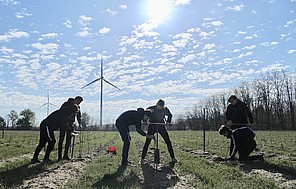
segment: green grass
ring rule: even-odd
[[[187,178],[187,184],[194,188],[207,189],[217,188],[222,189],[237,188],[241,189],[280,188],[279,184],[275,182],[272,178],[265,177],[259,174],[249,174],[250,170],[258,169],[290,175],[291,176],[296,175],[296,158],[295,146],[296,132],[258,131],[256,136],[257,146],[260,152],[265,153],[265,161],[245,164],[233,163],[218,163],[211,160],[201,153],[203,149],[203,135],[202,131],[174,131],[169,133],[173,144],[176,156],[180,162],[173,166],[169,166],[170,158],[165,144],[161,138],[159,146],[161,155],[161,160],[167,167],[162,173],[173,173],[178,176],[174,178],[166,178],[163,182],[164,185],[158,188],[165,188],[174,186],[182,177]],[[143,166],[138,164],[142,148],[146,139],[135,132],[131,132],[132,139],[129,154],[129,159],[133,162],[134,166],[129,166],[125,168],[120,167],[122,142],[118,132],[101,132],[87,132],[79,133],[84,136],[83,149],[78,136],[76,139],[75,157],[95,151],[96,156],[91,163],[87,165],[79,180],[68,182],[63,188],[147,188],[151,187],[151,183],[161,172],[157,173],[153,173],[153,168],[147,165]],[[26,132],[7,131],[4,139],[0,140],[1,159],[13,158],[28,153],[32,154],[38,142],[39,136],[39,132]],[[20,183],[25,179],[35,176],[47,170],[49,167],[38,165],[29,165],[29,159],[24,159],[13,162],[4,164],[0,166],[0,188],[8,188]],[[211,155],[227,157],[228,151],[229,141],[215,132],[206,132],[206,151]],[[105,149],[111,145],[115,145],[118,149],[118,155],[113,157],[106,156]],[[146,159],[149,163],[153,161],[153,150],[149,151]],[[51,155],[52,159],[57,159],[56,149]],[[149,146],[153,148],[153,141]],[[57,166],[55,163],[51,168]],[[55,137],[58,138],[58,132]]]

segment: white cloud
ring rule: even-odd
[[[90,34],[91,29],[87,27],[82,28],[82,31],[76,33],[76,36],[81,37],[86,37],[91,36],[91,32]]]
[[[288,49],[288,54],[296,53],[296,49],[290,49],[289,51]]]
[[[104,27],[98,30],[100,31],[97,31],[101,34],[105,34],[110,32],[110,28]]]
[[[53,38],[58,37],[58,34],[56,33],[49,33],[45,34],[40,35],[45,38]]]
[[[215,48],[217,46],[214,44],[206,44],[203,49],[203,50],[207,50]]]
[[[42,43],[33,43],[35,44],[31,44],[31,46],[41,51],[41,54],[49,54],[56,53],[58,51],[59,47],[59,45],[54,43],[40,44]]]
[[[0,35],[0,42],[6,42],[12,40],[10,39],[19,38],[26,38],[30,37],[29,33],[22,31],[14,30],[12,30],[10,31],[4,35]]]
[[[69,20],[67,20],[62,24],[68,28],[72,28],[72,22]]]
[[[244,4],[239,4],[241,5],[235,5],[231,7],[232,6],[226,7],[225,11],[226,10],[232,10],[237,12],[242,10],[244,8]]]
[[[93,18],[83,15],[81,15],[78,20],[78,24],[80,24],[82,26],[86,26],[90,24],[89,22],[92,20],[93,20]]]
[[[125,4],[121,4],[123,5],[119,5],[119,8],[123,10],[126,10],[127,9],[127,5]]]
[[[32,14],[27,12],[27,10],[28,9],[24,8],[20,11],[22,12],[18,12],[17,11],[16,16],[18,19],[23,19],[21,18],[32,16]]]
[[[173,0],[172,3],[176,5],[187,5],[191,3],[191,0]]]
[[[117,11],[113,10],[112,10],[109,8],[104,11],[106,12],[113,16],[117,14]]]

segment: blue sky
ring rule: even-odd
[[[46,107],[39,107],[47,102],[47,91],[49,94],[51,103],[59,106],[70,97],[80,95],[84,97],[84,101],[81,105],[82,111],[86,112],[99,122],[100,81],[82,89],[80,88],[100,76],[100,58],[103,56],[104,78],[122,90],[118,90],[104,83],[103,123],[111,123],[124,111],[154,105],[161,97],[175,116],[184,113],[200,100],[222,91],[228,91],[244,81],[251,81],[263,74],[274,70],[285,69],[295,72],[296,48],[296,0],[253,0],[249,1],[221,0],[156,0],[130,0],[124,1],[114,0],[110,1],[96,0],[81,1],[75,0],[52,1],[46,0],[18,1],[13,0],[0,0],[0,95],[1,101],[0,116],[5,117],[13,108],[16,112],[29,108],[36,113],[37,123],[45,118],[47,113]],[[57,108],[50,105],[50,113]]]

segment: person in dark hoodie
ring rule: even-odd
[[[172,115],[168,108],[164,106],[165,102],[161,99],[159,99],[156,105],[148,107],[147,110],[149,110],[152,112],[149,120],[148,135],[153,135],[157,132],[161,135],[167,145],[168,150],[172,160],[172,164],[178,162],[175,156],[170,138],[168,133],[165,127],[171,125]],[[150,138],[146,138],[146,139],[142,152],[140,164],[144,164],[144,160],[148,150],[151,140]]]
[[[256,141],[254,140],[255,134],[255,133],[251,128],[246,126],[238,128],[233,130],[224,125],[222,125],[219,129],[219,134],[224,136],[232,140],[233,142],[233,147],[230,151],[230,156],[227,160],[235,160],[235,156],[238,152],[239,156],[239,161],[245,161],[262,160],[264,159],[262,154],[260,155],[256,155],[250,156],[250,155],[254,150],[256,147]]]
[[[53,112],[41,122],[40,127],[40,136],[39,143],[35,150],[34,155],[31,161],[31,163],[41,163],[38,159],[39,154],[43,147],[48,143],[44,157],[43,162],[44,163],[50,163],[53,161],[49,158],[52,150],[56,142],[54,131],[55,131],[63,127],[66,127],[67,124],[78,111],[78,106],[74,104],[73,105],[68,107],[69,108],[61,109],[57,110]]]
[[[234,129],[248,125],[253,124],[253,117],[251,113],[250,109],[245,103],[238,99],[235,95],[231,95],[228,99],[229,104],[227,107],[226,111],[226,115],[227,125],[231,126],[230,127],[230,129]]]
[[[75,115],[74,115],[71,115],[71,118],[65,126],[60,128],[60,135],[58,143],[58,159],[61,160],[70,160],[68,154],[70,146],[71,138],[71,133],[76,134],[76,132],[74,129],[73,124],[75,121],[75,116],[76,116],[79,126],[81,123],[81,117],[80,104],[83,100],[84,99],[80,96],[78,96],[74,98],[70,98],[65,102],[63,103],[60,109],[66,109],[69,107],[73,106],[73,104],[77,105],[78,109],[78,110]],[[66,134],[66,140],[64,154],[62,158],[62,155],[63,143],[65,136]]]
[[[141,125],[141,121],[145,122],[148,120],[151,113],[150,111],[146,111],[145,112],[143,108],[139,108],[136,110],[129,110],[125,112],[122,113],[116,120],[116,126],[119,132],[123,142],[122,157],[121,165],[124,166],[128,165],[130,163],[128,160],[128,153],[130,145],[130,142],[131,138],[129,132],[129,127],[130,125],[134,125],[136,126],[136,130],[140,135],[145,136],[148,138],[154,138],[153,134],[152,136],[148,135],[142,130]]]

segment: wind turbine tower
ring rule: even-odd
[[[49,106],[51,105],[57,107],[57,106],[51,103],[50,104],[49,98],[49,94],[47,90],[47,102],[40,106],[39,108],[41,108],[46,105],[47,105],[47,117],[49,114]]]
[[[80,89],[82,89],[100,80],[100,88],[101,86],[100,91],[100,127],[102,127],[102,111],[103,105],[102,107],[103,97],[103,83],[105,82],[110,85],[114,87],[119,90],[121,89],[119,88],[110,82],[105,79],[104,80],[103,71],[103,60],[101,55],[101,76],[93,81],[87,84]]]

